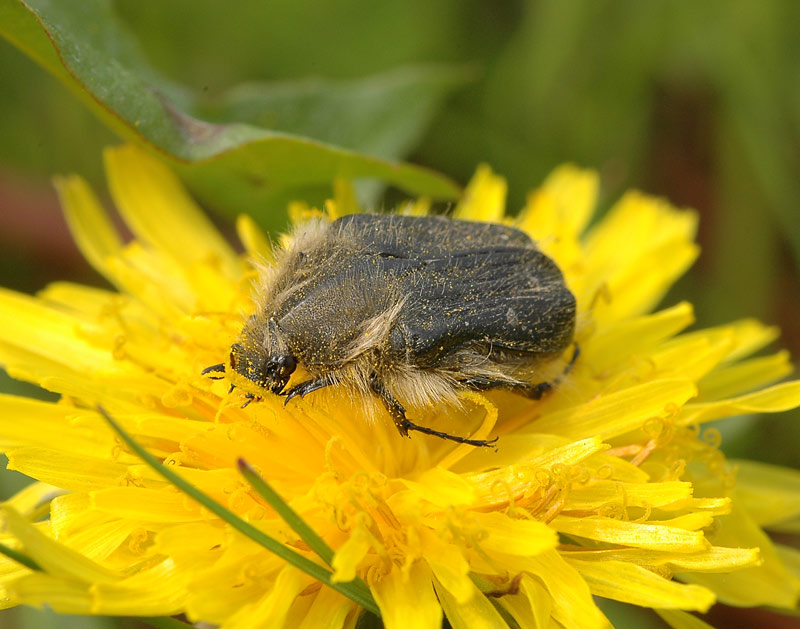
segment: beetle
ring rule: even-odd
[[[256,311],[246,322],[238,340],[232,345],[228,362],[210,366],[202,373],[217,377],[229,369],[250,384],[245,405],[269,392],[286,396],[286,402],[329,386],[347,384],[360,394],[378,396],[404,437],[412,430],[474,446],[487,446],[497,441],[472,440],[419,425],[407,418],[403,402],[417,408],[444,402],[458,404],[458,390],[506,389],[538,400],[558,382],[541,381],[541,367],[562,355],[574,340],[576,302],[558,266],[522,231],[502,224],[471,222],[440,216],[352,214],[330,222],[316,219],[300,226],[273,265],[261,269]],[[290,378],[300,363],[311,377],[287,389]],[[570,369],[578,354],[577,344],[564,373]]]

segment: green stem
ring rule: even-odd
[[[256,491],[319,557],[328,565],[332,565],[334,552],[327,544],[255,470],[241,457],[237,462],[239,470],[245,478]]]

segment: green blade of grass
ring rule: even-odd
[[[98,411],[125,443],[146,463],[155,471],[183,492],[252,540],[314,578],[327,585],[374,614],[380,615],[379,608],[366,586],[355,582],[344,583],[334,582],[331,571],[292,550],[273,538],[267,535],[226,508],[164,466],[130,437],[102,406],[97,406]]]
[[[26,555],[4,544],[0,543],[0,554],[2,554],[32,570],[37,571],[41,571],[42,569],[35,561]]]
[[[244,459],[240,458],[237,462],[238,469],[248,482],[292,529],[329,567],[332,563],[334,552],[327,544],[282,498]]]

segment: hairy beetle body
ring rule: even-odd
[[[329,385],[346,384],[363,395],[379,395],[402,432],[418,430],[458,441],[486,445],[419,427],[406,419],[401,401],[414,407],[456,401],[459,388],[484,389],[502,387],[537,398],[551,386],[538,376],[542,364],[562,354],[572,342],[575,323],[575,299],[565,284],[561,271],[522,231],[503,225],[461,221],[449,218],[362,214],[343,217],[333,222],[313,221],[302,226],[274,265],[263,270],[256,313],[246,322],[239,340],[232,348],[229,367],[262,390],[287,394],[287,400]],[[297,362],[303,365],[311,379],[285,390]],[[222,364],[206,371],[223,371]]]

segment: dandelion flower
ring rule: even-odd
[[[262,531],[312,559],[315,555],[237,472],[237,460],[244,458],[334,550],[333,580],[364,579],[387,627],[440,627],[445,616],[453,627],[607,627],[593,595],[653,609],[674,627],[700,622],[685,613],[706,611],[717,600],[733,605],[796,609],[800,585],[799,553],[772,541],[763,529],[796,530],[800,519],[800,476],[798,472],[725,459],[709,421],[738,414],[782,411],[800,405],[800,382],[777,383],[791,370],[787,353],[750,357],[776,337],[776,330],[751,320],[686,333],[693,311],[687,302],[652,312],[670,285],[696,258],[696,216],[639,193],[627,193],[596,226],[588,228],[596,196],[596,175],[567,166],[554,172],[513,220],[505,214],[505,182],[486,168],[480,168],[454,212],[461,219],[510,223],[527,232],[557,262],[578,302],[579,361],[555,391],[536,402],[506,393],[466,394],[463,409],[433,409],[424,422],[452,434],[499,437],[497,452],[417,434],[403,439],[383,410],[366,413],[333,387],[287,405],[275,395],[242,409],[242,394],[201,375],[202,368],[223,361],[252,309],[253,261],[270,264],[269,243],[247,216],[236,224],[246,252],[242,257],[220,236],[165,167],[135,147],[109,149],[105,160],[113,201],[135,237],[125,244],[86,184],[78,177],[58,179],[57,186],[73,235],[87,259],[114,287],[113,291],[57,282],[33,297],[0,290],[0,361],[11,375],[61,394],[57,403],[0,395],[0,443],[12,468],[37,480],[3,506],[0,542],[36,561],[37,570],[6,557],[0,560],[1,605],[47,605],[62,613],[147,616],[180,615],[229,627],[352,627],[363,612],[354,602],[273,555],[180,492],[123,445],[95,409],[99,403],[145,448],[171,469]],[[289,214],[298,221],[313,213],[334,219],[348,202],[343,196],[320,212],[296,205]],[[424,214],[427,204],[419,200],[400,211]]]

